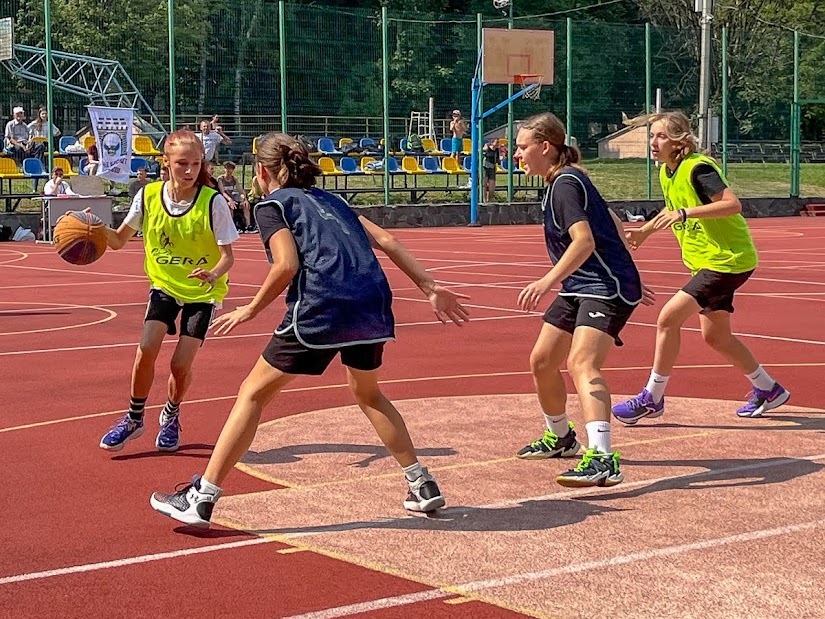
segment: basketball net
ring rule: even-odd
[[[524,90],[523,98],[531,100],[540,100],[540,93],[543,80],[543,76],[536,74],[521,74],[512,76],[514,84],[520,86],[522,90]],[[525,90],[530,84],[537,84],[536,88],[529,90]]]

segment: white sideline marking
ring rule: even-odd
[[[584,571],[600,564],[604,566],[616,565],[731,543],[753,540],[817,527],[825,524],[825,519],[812,522],[759,531],[635,553],[594,562],[566,566],[545,571],[518,575],[500,579],[472,582],[449,587],[472,591],[543,578],[557,574]],[[277,541],[282,543],[291,538],[300,538],[330,531],[330,527],[324,527],[316,531],[277,535],[269,534],[265,537],[115,560],[67,567],[0,578],[0,586],[14,583],[79,573],[109,569],[221,550],[225,550]],[[726,468],[697,473],[690,473],[626,483],[615,489],[619,491],[684,478],[710,477],[726,473],[787,465],[801,460],[814,461],[825,459],[825,453],[797,458],[790,458]],[[474,507],[478,509],[492,509],[516,505],[527,501],[555,499],[592,494],[599,490],[592,488],[581,488],[542,496],[515,499]],[[428,593],[442,597],[461,595],[459,591],[445,592],[437,590]],[[345,616],[354,612],[344,614],[318,615],[318,617],[332,617]],[[290,619],[317,617],[313,614],[296,616]],[[340,530],[344,531],[354,528],[341,525]],[[402,604],[424,601],[416,598]],[[387,599],[405,599],[410,596],[401,596]],[[403,516],[400,520],[410,519],[414,516]],[[461,508],[455,508],[455,513],[461,512]],[[363,522],[357,526],[363,529]],[[390,606],[401,605],[393,602]]]
[[[58,576],[108,569],[180,557],[262,544],[277,541],[273,538],[255,538],[246,540],[167,552],[139,556],[103,562],[67,567],[0,578],[0,585],[9,584]]]
[[[697,542],[620,555],[602,560],[578,563],[542,571],[525,573],[503,578],[470,582],[449,587],[449,591],[438,589],[412,594],[378,599],[368,602],[338,607],[288,617],[285,619],[330,619],[358,614],[385,608],[406,605],[458,595],[464,592],[471,592],[519,584],[566,574],[571,574],[621,565],[700,550],[715,548],[726,545],[741,543],[810,530],[825,525],[825,519],[810,522],[751,532]]]

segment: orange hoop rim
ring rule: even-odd
[[[537,83],[541,84],[544,76],[541,74],[514,74],[513,77],[513,83],[516,85],[523,85],[528,84]]]

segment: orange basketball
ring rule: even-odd
[[[101,219],[92,213],[76,211],[69,211],[58,220],[53,231],[54,245],[60,257],[70,263],[78,265],[85,265],[93,263],[103,255],[107,247],[106,227]]]

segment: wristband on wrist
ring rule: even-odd
[[[687,218],[687,213],[685,209],[679,209],[679,211],[678,211],[682,222],[685,222]]]

